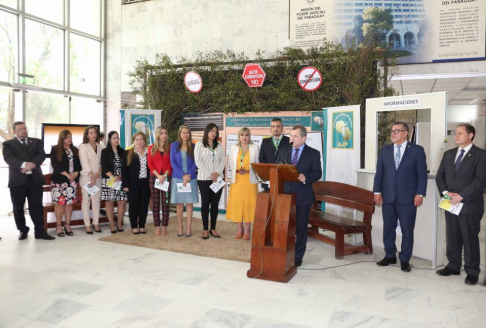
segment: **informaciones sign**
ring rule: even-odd
[[[197,93],[201,91],[202,87],[202,79],[199,74],[193,71],[188,71],[190,72],[187,72],[184,79],[184,83],[186,87],[189,91],[193,93]]]
[[[263,84],[265,79],[266,75],[264,71],[259,64],[247,64],[244,69],[243,74],[242,76],[245,81],[249,87],[262,87]]]
[[[321,85],[322,83],[322,76],[320,72],[315,68],[310,66],[304,68],[299,72],[298,77],[298,82],[300,87],[306,91],[314,91],[318,89]]]

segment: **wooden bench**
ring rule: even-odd
[[[374,196],[372,191],[341,183],[333,182],[318,181],[313,184],[313,188],[316,198],[316,202],[310,213],[309,220],[308,236],[335,246],[335,259],[342,259],[346,255],[361,253],[373,254],[371,231],[372,227],[371,222],[374,211]],[[317,202],[319,201],[363,212],[363,222],[329,213],[323,212],[317,209]],[[346,234],[363,234],[364,245],[353,246],[344,242],[344,238]],[[330,238],[319,233],[319,228],[335,232],[335,239]]]
[[[54,213],[55,203],[49,202],[47,203],[43,203],[43,211],[44,229],[47,231],[48,228],[55,228],[57,224],[56,222],[52,222],[48,223],[47,220],[48,213]],[[52,174],[45,174],[44,176],[46,185],[43,185],[43,192],[52,192],[51,183],[51,178]],[[84,225],[84,222],[81,218],[76,220],[71,220],[71,226]],[[73,211],[81,211],[81,202],[78,202],[73,205]],[[100,217],[99,222],[102,223],[109,222],[107,217]],[[105,201],[100,201],[100,208],[105,208],[106,206]],[[77,194],[81,196],[81,188],[78,183]],[[91,202],[90,204],[90,209],[92,209]],[[115,207],[117,205],[115,202]]]

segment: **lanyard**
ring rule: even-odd
[[[243,169],[243,161],[247,151],[243,151],[242,147],[240,147],[241,151],[240,162],[240,169]]]
[[[209,147],[207,147],[212,154],[212,163],[216,162],[215,161],[215,150],[213,148]]]

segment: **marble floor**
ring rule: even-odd
[[[0,327],[212,327],[441,327],[484,328],[486,320],[486,286],[468,286],[463,283],[465,276],[439,277],[428,263],[417,259],[410,261],[415,267],[411,273],[402,273],[397,266],[382,268],[371,262],[350,264],[359,261],[375,261],[383,256],[383,252],[375,248],[375,256],[355,255],[336,261],[333,248],[311,240],[302,266],[295,277],[287,284],[248,279],[246,275],[249,264],[114,244],[98,241],[100,234],[86,235],[81,227],[74,230],[76,236],[59,238],[55,241],[35,241],[32,231],[27,240],[18,242],[13,217],[2,216],[0,220],[0,280]],[[108,226],[102,226],[104,236],[110,232]],[[483,255],[485,229],[481,239]]]

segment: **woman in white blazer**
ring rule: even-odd
[[[257,196],[258,192],[258,179],[250,163],[258,163],[259,151],[258,146],[254,145],[251,140],[251,131],[247,128],[241,128],[238,133],[238,144],[231,146],[228,162],[228,168],[231,173],[231,181],[226,218],[238,223],[237,233],[235,238],[238,239],[250,240],[250,234],[251,222],[253,222]],[[242,226],[244,221],[245,227]]]
[[[99,135],[96,127],[92,126],[88,126],[84,131],[83,142],[79,147],[79,156],[82,170],[81,171],[80,184],[82,192],[82,212],[87,234],[93,234],[93,229],[90,223],[90,197],[92,205],[94,230],[98,233],[102,232],[99,226],[100,198],[101,194],[101,167],[100,163],[102,148],[99,142]],[[96,185],[100,190],[92,196],[83,188],[88,182],[91,186]]]

